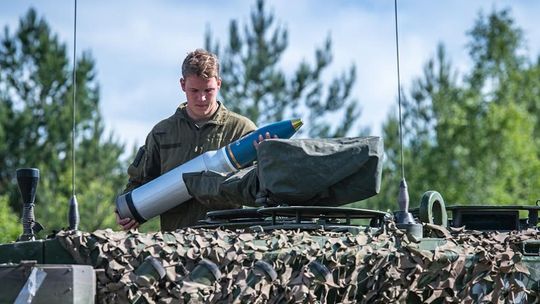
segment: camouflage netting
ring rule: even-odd
[[[532,229],[518,233],[486,233],[470,231],[450,231],[438,226],[425,226],[426,231],[447,240],[446,244],[437,247],[436,251],[422,250],[391,222],[379,231],[356,234],[318,231],[310,232],[277,230],[272,232],[235,232],[226,230],[186,229],[171,233],[114,232],[109,230],[78,234],[60,232],[57,236],[63,245],[79,263],[93,265],[98,271],[98,303],[232,303],[389,303],[396,302],[419,303],[516,303],[537,303],[539,298],[538,282],[531,281],[531,277],[538,279],[540,273],[530,273],[519,250],[523,240],[539,239],[538,232]],[[157,270],[161,265],[165,268],[161,277]],[[537,262],[534,271],[540,272]],[[158,263],[157,268],[147,267]]]

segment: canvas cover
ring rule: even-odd
[[[262,203],[269,205],[314,205],[337,206],[369,198],[379,192],[381,179],[383,150],[383,140],[378,137],[355,137],[351,138],[315,139],[274,139],[265,141],[260,144],[257,152],[258,160],[255,165],[229,175],[213,172],[200,172],[184,174],[184,180],[190,194],[204,204],[210,204],[215,207],[237,207],[241,205],[258,206]]]

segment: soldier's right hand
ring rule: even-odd
[[[117,212],[115,212],[116,216],[116,221],[118,225],[122,226],[122,229],[126,231],[131,229],[135,229],[139,227],[140,225],[136,220],[129,218],[120,218]]]

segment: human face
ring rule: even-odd
[[[221,84],[221,80],[215,77],[207,78],[209,79],[193,75],[180,79],[181,86],[186,95],[187,101],[187,114],[194,120],[201,120],[210,118],[218,108],[217,97]]]

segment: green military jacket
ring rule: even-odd
[[[230,111],[221,102],[218,109],[211,119],[201,125],[197,125],[187,114],[185,102],[179,106],[174,115],[158,123],[148,135],[144,146],[140,149],[134,161],[128,169],[129,179],[125,192],[129,191],[210,150],[216,150],[230,143],[256,129],[255,124],[247,118]],[[166,212],[161,215],[161,230],[170,231],[196,224],[198,220],[205,217],[206,212],[220,208],[216,206],[208,206],[192,199]]]

